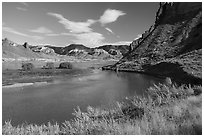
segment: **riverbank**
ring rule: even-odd
[[[184,85],[180,86],[170,83],[161,84],[151,87],[146,91],[150,94],[148,98],[135,97],[129,98],[121,102],[117,102],[113,110],[105,109],[98,108],[88,107],[86,112],[81,112],[80,108],[77,108],[74,112],[75,119],[69,121],[65,121],[62,125],[50,123],[41,125],[28,124],[24,124],[17,126],[12,126],[9,121],[4,124],[2,130],[2,134],[16,134],[21,135],[25,134],[29,135],[36,134],[40,135],[44,134],[61,135],[74,135],[79,134],[83,135],[94,134],[119,134],[123,135],[128,134],[144,134],[148,135],[163,134],[194,134],[202,134],[202,90],[201,86],[195,86],[193,87]]]
[[[15,70],[4,70],[2,73],[2,86],[6,86],[15,84],[16,83],[27,83],[44,82],[49,82],[55,79],[57,79],[61,77],[67,77],[67,78],[79,75],[87,75],[90,73],[92,73],[92,70],[90,69],[35,69],[31,71]]]
[[[102,70],[108,70],[115,71],[139,73],[144,74],[151,75],[155,77],[164,78],[169,77],[174,81],[178,83],[186,84],[201,85],[202,83],[202,66],[201,59],[194,61],[178,61],[180,60],[163,61],[156,64],[150,65],[152,64],[147,65],[135,64],[131,62],[130,64],[126,62],[126,63],[121,64],[117,64],[104,66],[103,65]]]
[[[2,86],[2,90],[4,88],[16,88],[28,86],[39,86],[46,85],[49,83],[47,82],[34,82],[32,83],[15,83],[11,85],[6,85]]]
[[[91,73],[94,69],[98,69],[102,67],[103,65],[112,64],[116,62],[116,61],[109,60],[111,61],[97,60],[91,60],[89,61],[85,61],[71,62],[72,66],[73,64],[73,69],[57,69],[60,63],[61,62],[53,62],[54,64],[55,69],[42,69],[46,62],[42,61],[30,61],[28,62],[33,64],[35,68],[31,71],[25,71],[21,70],[21,66],[23,62],[19,61],[4,62],[3,65],[2,63],[4,69],[2,71],[2,86],[11,85],[15,84],[16,83],[28,83],[43,82],[47,82],[52,81],[59,78],[64,77],[68,78],[79,75],[87,75]]]
[[[119,60],[111,60],[95,59],[83,59],[85,60],[79,59],[74,59],[70,57],[72,59],[68,59],[54,60],[31,60],[33,59],[23,61],[21,60],[14,60],[16,59],[5,61],[7,60],[2,61],[2,70],[14,70],[21,69],[22,64],[25,63],[32,63],[35,67],[36,68],[41,68],[46,65],[47,62],[51,62],[54,63],[54,67],[56,67],[57,68],[61,62],[70,62],[73,66],[74,68],[85,69],[91,67],[99,68],[100,67],[107,65],[113,64],[117,62]]]
[[[61,124],[57,123],[49,123],[40,125],[30,124],[25,124],[14,126],[8,121],[3,124],[2,134],[12,134],[21,135],[27,134],[29,135],[34,134],[43,135],[41,134],[63,135],[84,134],[82,135],[105,134],[140,134],[144,135],[167,134],[202,134],[202,90],[201,86],[192,86],[180,85],[180,86],[170,83],[156,85],[148,89],[147,92],[149,96],[148,98],[137,97],[133,97],[126,99],[122,102],[117,102],[113,109],[107,109],[88,107],[86,111],[82,111],[78,107],[74,112],[74,119]],[[93,69],[99,67],[91,66],[84,69],[63,70],[57,69],[51,70],[38,68],[31,72],[29,72],[18,70],[3,70],[3,84],[8,85],[17,82],[37,82],[55,79],[61,76],[65,77],[77,74],[86,74],[91,73]]]

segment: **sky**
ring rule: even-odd
[[[141,36],[144,31],[149,29],[150,26],[154,24],[156,12],[159,6],[159,2],[75,2],[25,2],[2,2],[2,37],[7,38],[19,44],[23,44],[24,42],[28,42],[29,44],[34,45],[50,44],[54,46],[60,46],[62,47],[67,46],[70,44],[82,44],[88,47],[97,47],[102,45],[111,44],[125,44],[129,45],[133,40]]]

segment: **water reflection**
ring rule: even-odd
[[[16,125],[24,122],[40,124],[45,123],[49,121],[53,121],[62,122],[66,120],[70,120],[73,116],[73,109],[79,106],[84,112],[89,104],[90,105],[95,107],[104,106],[108,106],[117,101],[123,100],[126,96],[145,95],[145,90],[154,83],[162,82],[162,80],[149,76],[140,74],[120,72],[116,74],[115,72],[107,71],[98,71],[98,70],[88,76],[80,76],[67,79],[63,78],[60,82],[60,80],[54,81],[48,85],[40,86],[30,86],[22,88],[16,88],[15,90],[11,88],[3,88],[2,109],[3,113],[3,121],[10,119],[12,119],[12,124]]]

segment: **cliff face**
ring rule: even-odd
[[[178,23],[184,21],[190,20],[196,16],[202,9],[202,3],[196,2],[177,2],[173,3],[160,3],[160,7],[156,15],[156,25],[166,24],[170,24],[175,25],[173,24]]]
[[[196,3],[183,2],[179,3],[160,3],[160,6],[156,14],[155,24],[151,26],[149,30],[145,31],[142,37],[132,42],[130,46],[132,47],[128,54],[125,55],[119,62],[112,66],[103,67],[106,69],[116,69],[116,65],[119,70],[144,72],[173,77],[173,75],[178,74],[181,79],[184,79],[190,76],[198,78],[198,79],[202,77],[201,73],[202,59],[201,61],[202,55],[202,3],[194,2]],[[168,67],[164,67],[165,65],[170,66]],[[191,69],[186,69],[190,66]],[[176,69],[172,69],[175,67]]]

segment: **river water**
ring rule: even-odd
[[[75,77],[69,78],[65,77],[48,83],[40,84],[27,84],[27,86],[18,86],[3,88],[2,91],[2,122],[4,123],[5,120],[11,120],[12,125],[16,125],[24,123],[31,123],[40,124],[49,122],[56,122],[60,123],[73,118],[74,117],[72,114],[78,105],[82,111],[86,110],[87,106],[100,107],[108,107],[112,105],[115,101],[122,101],[126,97],[142,95],[146,95],[145,90],[154,84],[162,83],[164,80],[150,76],[141,74],[121,72],[117,73],[109,71],[105,71],[95,70],[94,72],[88,75],[84,76],[79,75]]]

